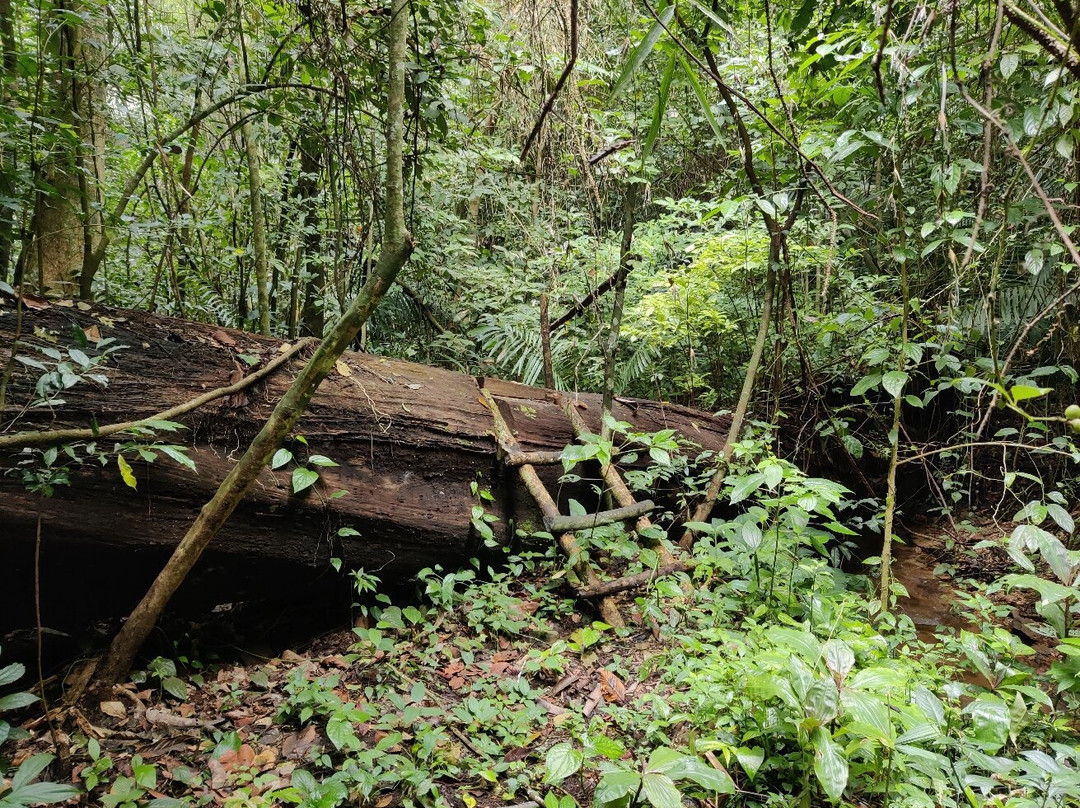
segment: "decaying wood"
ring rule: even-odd
[[[576,516],[558,515],[544,518],[545,527],[552,532],[562,532],[584,530],[638,518],[652,512],[656,506],[651,500],[645,500],[614,509]]]
[[[325,455],[339,465],[319,468],[320,482],[300,495],[292,493],[291,476],[298,463],[266,471],[209,548],[216,555],[205,564],[245,566],[253,557],[324,571],[331,557],[341,558],[346,569],[379,570],[384,577],[403,575],[434,563],[466,562],[482,545],[471,524],[474,481],[494,496],[485,506],[499,520],[492,525],[499,541],[512,541],[511,527],[539,530],[542,520],[512,472],[498,461],[491,412],[481,402],[480,385],[495,398],[521,452],[556,453],[576,438],[552,391],[363,354],[346,353],[321,387],[286,445],[301,463],[312,455]],[[17,362],[0,420],[0,434],[51,429],[93,430],[94,425],[141,421],[225,386],[248,359],[264,368],[282,353],[282,341],[223,328],[125,310],[56,304],[23,312],[22,338],[15,344],[16,314],[13,302],[0,297],[0,346],[13,346],[16,354],[45,361],[39,348],[79,348],[93,357],[96,340],[110,336],[126,347],[94,370],[108,377],[108,387],[85,379],[64,392],[61,407],[25,409],[41,372]],[[57,486],[43,513],[44,555],[67,548],[113,548],[133,557],[172,549],[290,384],[300,362],[294,358],[245,390],[247,402],[220,398],[175,418],[189,428],[185,433],[160,434],[160,441],[187,445],[198,470],[194,473],[162,456],[150,464],[128,451],[139,489],[125,487],[115,463],[68,462],[71,486]],[[671,427],[713,452],[723,444],[728,422],[691,409],[652,401],[619,399],[613,416],[647,432]],[[16,475],[2,473],[32,459],[18,447],[0,450],[0,532],[5,548],[32,545],[39,496],[28,491]],[[561,469],[538,466],[537,472],[555,492],[565,513],[569,497],[588,501],[590,482],[554,488]],[[583,393],[573,398],[575,409],[590,429],[599,431],[600,396]],[[351,528],[361,535],[338,536],[339,528]],[[110,454],[116,439],[98,441]],[[251,582],[237,579],[238,589]]]
[[[571,563],[573,571],[580,585],[596,586],[602,582],[585,558],[573,532],[564,531],[557,534],[556,541]],[[532,466],[525,463],[517,468],[518,475],[541,510],[545,523],[553,522],[560,517],[559,508]],[[484,400],[492,413],[494,434],[500,446],[513,451],[519,450],[517,443],[500,411],[499,403],[486,388],[483,392]],[[599,605],[601,616],[611,626],[621,626],[625,623],[614,602],[607,598],[602,598]]]
[[[579,588],[576,593],[581,597],[588,598],[612,595],[624,591],[646,585],[656,579],[677,572],[686,572],[695,568],[695,561],[675,561],[663,566],[620,578],[601,582],[597,584]]]
[[[503,460],[504,464],[511,467],[517,467],[523,465],[555,465],[561,463],[562,459],[562,452],[536,452],[519,452],[506,454]]]
[[[150,428],[153,421],[168,421],[194,411],[213,401],[239,393],[271,374],[301,351],[317,342],[314,338],[304,338],[291,345],[286,345],[280,355],[236,382],[210,391],[181,404],[142,419],[105,425],[87,429],[57,429],[22,432],[0,436],[0,450],[15,448],[42,448],[76,442],[97,440],[121,433]]]

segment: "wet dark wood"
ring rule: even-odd
[[[325,454],[340,466],[322,469],[320,483],[297,496],[291,492],[292,465],[276,471],[264,470],[257,486],[213,542],[217,555],[277,560],[323,568],[331,557],[343,558],[345,566],[398,574],[435,563],[461,561],[476,553],[481,543],[471,526],[472,482],[492,490],[495,500],[485,506],[498,517],[496,534],[506,540],[510,522],[540,524],[531,502],[516,491],[515,474],[498,463],[490,413],[480,397],[479,384],[492,393],[523,451],[556,452],[575,438],[551,391],[375,356],[349,353],[322,386],[296,430],[309,444],[288,443],[298,457]],[[265,363],[279,352],[283,342],[219,327],[124,310],[54,305],[44,310],[26,310],[18,353],[40,359],[37,346],[73,347],[76,333],[113,337],[128,348],[112,357],[103,371],[110,384],[80,383],[64,394],[65,404],[56,410],[22,410],[41,371],[17,363],[0,421],[0,432],[55,427],[85,427],[148,416],[229,382],[231,375],[251,371],[243,356]],[[72,469],[72,485],[59,487],[44,508],[44,530],[51,544],[140,549],[174,547],[289,384],[299,359],[232,400],[216,401],[181,419],[190,428],[179,436],[161,435],[162,441],[188,444],[198,470],[193,473],[162,456],[151,465],[129,455],[138,481],[138,492],[124,486],[114,460],[104,468],[92,461]],[[618,400],[614,416],[647,431],[674,427],[709,450],[721,447],[727,422],[687,408],[647,401]],[[16,466],[23,457],[12,451],[0,456],[0,541],[32,542],[39,501],[13,475],[1,473]],[[0,346],[10,346],[15,339],[16,317],[12,300],[0,299]],[[578,395],[579,412],[592,429],[599,429],[600,396]],[[338,537],[339,528],[354,528],[360,536]],[[545,470],[556,479],[561,469]]]

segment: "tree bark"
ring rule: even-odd
[[[514,541],[511,524],[529,534],[544,527],[527,493],[518,488],[515,472],[497,461],[491,413],[479,403],[481,386],[493,394],[529,462],[548,461],[575,438],[571,422],[547,390],[384,358],[348,352],[322,384],[296,429],[308,443],[287,442],[298,462],[260,472],[256,484],[221,531],[181,592],[185,604],[202,607],[238,600],[261,585],[242,575],[256,561],[278,565],[299,581],[326,572],[331,557],[341,558],[345,569],[381,570],[385,580],[407,576],[426,566],[464,564],[482,545],[471,525],[472,483],[479,479],[495,498],[486,508],[499,519],[493,526],[498,541]],[[2,469],[20,468],[23,446],[45,447],[86,438],[96,428],[98,445],[107,450],[131,436],[108,433],[111,424],[155,416],[231,383],[239,374],[237,356],[257,357],[259,369],[283,356],[281,340],[146,313],[94,306],[86,311],[55,305],[39,310],[24,307],[18,355],[42,359],[39,348],[79,348],[71,333],[94,331],[131,348],[118,352],[102,370],[109,384],[80,383],[64,392],[64,406],[23,410],[41,372],[15,362],[7,403],[0,411],[0,423],[25,433],[48,429],[52,439],[27,437],[5,446],[11,432],[0,437],[0,547],[21,553],[32,546],[38,498]],[[105,468],[94,461],[70,466],[71,486],[57,488],[45,512],[46,559],[60,563],[64,557],[91,558],[96,566],[53,576],[52,589],[77,590],[89,578],[106,584],[116,599],[103,616],[130,611],[153,571],[117,577],[113,565],[169,553],[187,532],[192,518],[234,466],[234,451],[250,442],[290,384],[305,354],[297,355],[257,384],[183,414],[166,414],[189,428],[176,434],[159,433],[160,441],[188,445],[197,470],[192,472],[163,456],[150,464],[127,452],[139,485],[135,492],[123,484],[114,459]],[[619,397],[613,415],[645,433],[671,427],[712,452],[723,445],[728,421],[675,405]],[[558,486],[562,465],[536,468],[566,514],[570,497],[593,507],[595,481],[586,468],[579,486]],[[291,474],[309,456],[322,454],[340,465],[320,469],[320,482],[300,495],[292,493]],[[13,345],[19,329],[18,312],[0,294],[0,346]],[[600,431],[600,394],[578,394],[576,410],[594,433]],[[234,588],[207,592],[198,586],[215,569]],[[0,596],[0,634],[16,626],[4,626],[5,599]],[[358,530],[360,536],[336,536],[341,526]],[[0,364],[9,358],[0,347]]]

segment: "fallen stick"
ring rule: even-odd
[[[262,368],[230,385],[217,388],[188,401],[146,418],[88,429],[69,429],[21,432],[8,435],[0,435],[0,450],[7,448],[38,447],[54,446],[77,441],[94,440],[147,426],[156,421],[166,421],[195,410],[216,399],[239,392],[271,374],[301,350],[317,342],[314,338],[305,338],[296,342]]]
[[[677,572],[688,572],[695,568],[697,562],[689,561],[677,561],[663,566],[620,578],[581,588],[575,591],[578,596],[586,598],[605,596],[646,585],[658,578]]]

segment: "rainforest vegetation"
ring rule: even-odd
[[[204,806],[615,808],[701,806],[1080,806],[1080,506],[1077,387],[1080,350],[1080,4],[1061,0],[0,0],[0,473],[0,557],[28,559],[18,582],[4,577],[0,625],[0,805]],[[462,455],[496,457],[436,503],[468,533],[470,564],[354,569],[335,548],[380,542],[333,508],[374,494],[330,484],[396,439],[364,383],[392,383],[382,359],[458,372],[481,431],[453,444]],[[166,619],[171,599],[218,535],[279,477],[281,499],[318,509],[308,537],[324,588],[348,587],[319,636],[200,641],[200,627],[233,608],[228,578],[201,593],[214,614]],[[107,593],[135,588],[133,543],[83,556],[61,584],[41,572],[74,551],[56,514],[76,497],[130,496],[109,518],[121,530],[152,532],[151,468],[206,483],[213,498],[188,503],[173,553],[149,590],[79,635],[71,626]],[[310,405],[323,417],[350,377],[385,434],[335,444],[303,417]],[[259,421],[205,462],[208,403]],[[231,363],[217,382],[181,360],[170,345],[211,346]],[[416,423],[426,380],[398,386],[390,415]],[[165,358],[182,406],[132,369]],[[566,421],[561,452],[524,439],[552,414]],[[410,502],[409,475],[439,475],[406,453],[394,496]],[[645,398],[682,420],[638,428]],[[510,498],[537,500],[543,522],[511,517]],[[386,542],[435,541],[411,522]],[[59,629],[41,616],[62,599],[72,619]],[[269,583],[288,598],[293,573],[279,569]],[[66,656],[49,653],[62,634],[74,644]],[[295,593],[289,612],[315,609]]]

